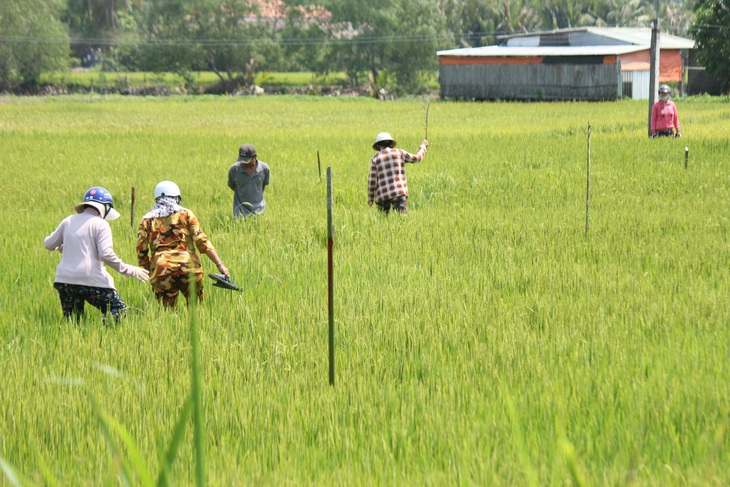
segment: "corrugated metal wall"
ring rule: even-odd
[[[620,96],[619,88],[620,80],[618,64],[530,64],[526,65],[506,64],[490,64],[486,65],[440,65],[441,98],[490,100],[494,99],[517,100],[613,100]]]
[[[624,96],[634,99],[649,99],[650,75],[650,71],[622,71],[623,92]]]

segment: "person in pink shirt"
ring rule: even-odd
[[[96,186],[89,189],[85,194],[83,201],[75,206],[76,214],[66,217],[50,235],[45,238],[44,245],[49,251],[57,250],[63,254],[56,270],[54,288],[58,291],[64,316],[78,319],[83,315],[86,302],[99,309],[102,313],[103,324],[107,323],[107,312],[111,313],[116,322],[125,313],[126,305],[116,292],[113,277],[107,272],[105,265],[128,277],[133,277],[142,282],[146,282],[149,277],[148,271],[142,268],[126,264],[114,253],[111,228],[108,222],[121,216],[114,208],[112,196],[105,188]]]
[[[372,157],[368,181],[368,203],[371,207],[375,202],[379,209],[387,215],[392,209],[404,215],[407,214],[408,189],[405,171],[405,163],[413,163],[420,162],[427,153],[428,141],[424,139],[421,143],[419,150],[415,155],[411,154],[404,150],[395,148],[397,141],[386,132],[381,132],[376,137],[372,148],[378,152]]]
[[[669,99],[670,95],[670,89],[668,85],[664,84],[659,87],[659,99],[654,105],[652,109],[651,122],[651,138],[669,136],[681,137],[677,108],[675,104]]]

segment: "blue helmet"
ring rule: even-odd
[[[101,216],[106,220],[113,220],[119,217],[120,215],[114,208],[113,199],[110,193],[106,188],[96,186],[87,190],[81,203],[77,204],[75,208],[77,212],[81,212],[85,206],[90,206],[96,208]]]

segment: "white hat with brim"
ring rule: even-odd
[[[87,206],[95,208],[99,213],[100,215],[104,215],[105,209],[104,205],[100,203],[93,201],[88,201],[77,204],[75,207],[76,212],[79,213],[83,212],[85,207]],[[109,210],[104,218],[105,220],[110,221],[114,220],[120,217],[120,213],[112,207]]]
[[[376,136],[375,140],[372,145],[374,150],[378,150],[378,144],[389,141],[391,143],[390,147],[395,147],[397,144],[396,140],[387,132],[381,132]]]

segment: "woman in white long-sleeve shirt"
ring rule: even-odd
[[[117,321],[124,313],[126,305],[116,292],[113,277],[107,272],[105,265],[125,276],[135,278],[142,282],[146,282],[150,276],[145,269],[124,263],[114,252],[111,229],[108,221],[120,217],[119,213],[114,209],[112,196],[104,187],[93,187],[87,191],[82,202],[74,206],[77,213],[64,219],[54,231],[43,241],[47,250],[59,250],[63,255],[57,267],[54,285],[59,294],[64,316],[78,318],[83,314],[85,301],[102,311],[104,324],[109,311]]]

